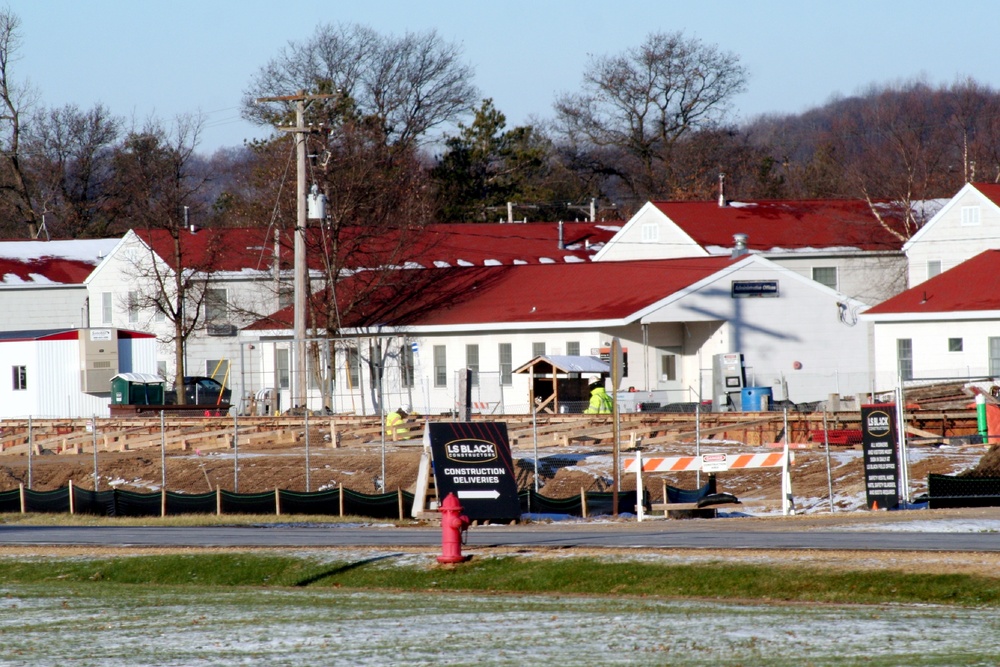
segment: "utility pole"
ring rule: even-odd
[[[295,133],[297,162],[297,215],[294,242],[294,319],[293,323],[295,347],[294,353],[295,389],[291,402],[293,408],[299,399],[305,408],[307,393],[306,354],[306,320],[308,296],[310,292],[306,251],[307,206],[306,159],[306,134],[313,130],[306,127],[304,115],[307,102],[318,99],[324,99],[337,96],[333,94],[307,95],[304,90],[299,90],[296,95],[258,98],[256,103],[273,102],[295,102],[296,122],[294,127],[279,127],[280,130]]]

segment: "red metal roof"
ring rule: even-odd
[[[717,202],[658,201],[652,203],[703,248],[732,248],[734,234],[748,234],[748,248],[757,251],[817,249],[828,248],[855,248],[868,251],[899,251],[903,242],[880,225],[866,202],[861,200],[813,200],[791,201],[764,200],[752,202],[733,202],[726,206],[719,206]],[[879,207],[884,217],[898,225],[898,209],[881,202]]]
[[[990,200],[994,203],[1000,206],[1000,184],[979,182],[971,184]]]
[[[865,311],[865,315],[912,314],[944,313],[970,311],[1000,311],[1000,250],[987,250],[959,265],[889,299]]]
[[[434,224],[422,229],[405,229],[370,235],[370,230],[356,229],[343,234],[341,239],[342,267],[347,268],[362,268],[374,266],[419,266],[425,268],[448,266],[478,266],[588,261],[625,224],[619,221],[614,223],[563,223],[564,249],[559,249],[559,223],[478,223]],[[196,233],[182,231],[179,238],[186,268],[211,267],[217,271],[270,270],[274,252],[273,233],[264,228],[199,229]],[[165,229],[135,231],[162,258],[169,263],[174,252],[173,239]],[[323,242],[318,227],[310,227],[307,244],[311,248],[307,255],[311,268],[321,269]],[[281,234],[282,268],[290,268],[292,239],[288,231]]]
[[[385,326],[496,325],[516,323],[579,322],[628,318],[642,309],[687,287],[738,261],[728,257],[684,258],[685,259],[458,268],[397,271],[388,276],[381,272],[362,272],[337,284],[341,313],[350,313],[341,323],[343,327]],[[263,329],[292,327],[293,309],[287,308],[246,328]],[[349,304],[351,294],[366,293],[362,304]],[[385,280],[384,284],[373,288],[374,280]]]

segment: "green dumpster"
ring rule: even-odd
[[[145,373],[119,373],[111,379],[111,404],[116,405],[162,405],[164,401],[164,380],[157,375]]]

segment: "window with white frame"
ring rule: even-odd
[[[447,387],[447,363],[446,346],[442,345],[434,345],[433,350],[434,382],[435,387]]]
[[[479,382],[478,372],[479,372],[479,344],[466,344],[466,368],[471,371],[471,386],[478,386]]]
[[[961,226],[976,226],[980,225],[980,206],[963,206],[961,209]]]
[[[897,339],[897,361],[899,374],[902,380],[913,380],[913,352],[912,339]]]
[[[532,358],[546,355],[546,344],[543,342],[533,342],[532,345]]]
[[[214,323],[225,322],[228,317],[228,301],[226,289],[210,288],[205,291],[204,305],[205,313],[205,321],[208,323]]]
[[[127,294],[127,314],[129,323],[135,323],[139,321],[138,292],[134,291],[129,291]]]
[[[113,292],[101,292],[101,323],[106,324],[112,324],[113,318]]]
[[[963,342],[963,338],[948,338],[948,352],[962,352],[964,346]]]
[[[287,348],[277,348],[275,351],[275,375],[278,388],[285,389],[290,388],[290,350]]]
[[[414,351],[413,346],[417,343],[408,344],[404,343],[400,349],[400,368],[401,386],[407,388],[411,388],[415,386],[415,374]]]
[[[988,351],[989,357],[988,361],[989,367],[989,375],[992,377],[996,377],[1000,376],[1000,337],[988,337]]]
[[[579,341],[568,341],[566,344],[566,354],[570,356],[580,356],[580,345]]]
[[[641,239],[643,243],[654,243],[659,241],[659,225],[655,223],[647,223],[642,225],[641,230]]]
[[[838,289],[838,272],[837,267],[812,267],[812,279],[817,282],[833,289]]]
[[[512,386],[512,343],[499,343],[498,352],[500,376],[500,384],[504,386]]]
[[[927,279],[930,279],[940,274],[941,272],[941,260],[929,260],[927,263]]]

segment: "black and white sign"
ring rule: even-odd
[[[428,424],[434,468],[434,474],[439,496],[442,500],[450,493],[455,493],[462,507],[462,512],[472,520],[510,521],[520,518],[520,507],[506,425],[501,422],[433,422]]]
[[[731,286],[731,298],[738,298],[765,297],[778,297],[779,293],[777,280],[755,280],[747,281],[733,280]]]
[[[879,509],[895,509],[899,502],[899,493],[898,489],[900,473],[896,448],[897,437],[895,404],[872,404],[861,406],[862,430],[862,439],[864,455],[864,469],[867,507],[872,508],[876,501]]]

